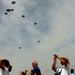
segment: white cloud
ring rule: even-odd
[[[11,5],[11,1],[9,0],[2,0],[4,4],[3,9],[12,8],[14,8],[14,12],[10,12],[8,16],[2,15],[1,16],[2,21],[0,24],[0,52],[1,50],[0,56],[1,58],[5,58],[9,59],[12,65],[13,65],[13,69],[10,75],[17,74],[22,70],[28,69],[32,69],[31,64],[33,60],[37,60],[39,63],[40,68],[41,66],[42,73],[44,73],[44,75],[49,74],[53,74],[53,71],[51,70],[52,58],[54,53],[58,54],[61,56],[65,56],[70,58],[73,62],[71,62],[71,66],[74,65],[74,61],[73,61],[75,41],[74,40],[75,34],[74,36],[75,29],[75,25],[74,27],[75,21],[74,22],[75,16],[75,1],[73,0],[72,1],[68,0],[64,1],[66,0],[61,1],[63,0],[45,0],[47,1],[39,0],[16,0],[16,4],[15,5]],[[21,17],[23,13],[27,17],[23,18]],[[34,22],[37,22],[37,24],[35,27]],[[23,47],[22,48],[20,51],[19,46]],[[38,43],[38,40],[40,40],[40,43]],[[5,12],[4,10],[3,14]]]

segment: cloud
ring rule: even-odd
[[[5,58],[9,59],[12,65],[13,65],[13,69],[11,73],[13,75],[13,73],[18,74],[21,70],[30,69],[28,70],[32,69],[32,68],[31,64],[33,60],[37,60],[39,63],[40,69],[41,67],[42,72],[44,75],[49,74],[53,74],[53,72],[51,69],[51,65],[53,61],[52,58],[55,53],[61,56],[65,56],[69,58],[73,61],[72,63],[71,61],[71,68],[74,64],[74,56],[75,36],[74,34],[75,30],[75,25],[74,27],[75,21],[74,22],[75,16],[75,1],[73,0],[72,1],[68,0],[64,1],[66,0],[47,0],[42,1],[44,0],[16,0],[16,4],[14,5],[12,5],[10,0],[4,1],[6,0],[2,0],[0,6],[1,11],[0,20],[1,18],[0,25],[0,56],[1,58]],[[7,8],[14,8],[14,12],[10,12],[8,16],[4,15],[4,13]],[[25,16],[25,18],[20,17],[24,14]],[[34,25],[34,22],[37,22],[37,25]],[[40,40],[40,43],[38,43],[38,40]],[[18,48],[21,47],[21,49]]]

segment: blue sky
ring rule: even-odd
[[[31,63],[35,60],[37,60],[39,64],[40,69],[41,67],[42,74],[46,75],[55,73],[51,70],[51,66],[53,61],[53,56],[55,53],[61,56],[64,56],[69,58],[71,62],[71,63],[70,67],[74,68],[75,63],[74,59],[75,53],[75,17],[75,1],[73,0],[15,0],[16,2],[17,3],[13,5],[11,4],[12,0],[0,0],[0,58],[6,58],[10,61],[13,66],[13,71],[12,69],[11,75],[18,75],[21,70],[23,70],[28,69],[28,70],[32,69]],[[5,12],[7,8],[14,8],[14,11],[9,13],[8,15],[4,15]],[[25,16],[25,18],[20,17],[24,14]],[[34,25],[34,22],[37,22],[37,25]],[[39,39],[41,41],[38,43]],[[18,48],[21,47],[21,49]]]

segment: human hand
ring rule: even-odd
[[[56,62],[57,57],[55,56],[54,55],[53,61]]]

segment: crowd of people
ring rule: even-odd
[[[10,73],[12,69],[12,65],[10,65],[10,62],[6,59],[1,59],[0,62],[0,67],[1,71],[0,69],[0,75],[9,75],[9,71]],[[39,67],[38,66],[38,62],[37,61],[33,61],[32,64],[33,69],[31,71],[30,69],[30,73],[28,70],[25,70],[25,72],[22,71],[18,74],[21,75],[41,75],[41,71]]]
[[[65,57],[61,57],[55,54],[53,58],[52,70],[55,72],[53,75],[75,75],[75,73],[73,68],[70,69],[69,65],[70,67],[70,64],[69,59]],[[10,63],[7,59],[3,59],[1,60],[0,61],[0,67],[2,71],[0,71],[0,74],[3,75],[9,75],[9,71],[10,73],[12,69],[12,65],[10,65]],[[22,71],[18,74],[20,75],[41,75],[41,71],[39,67],[38,66],[38,62],[37,61],[33,61],[32,64],[33,69],[29,71],[28,70]],[[61,65],[59,66],[55,64],[57,64],[57,60],[58,62],[59,60]]]
[[[33,69],[31,71],[30,69],[30,73],[28,70],[25,70],[25,72],[21,71],[19,75],[41,75],[41,71],[39,67],[38,66],[38,62],[37,61],[33,61],[32,64]]]

